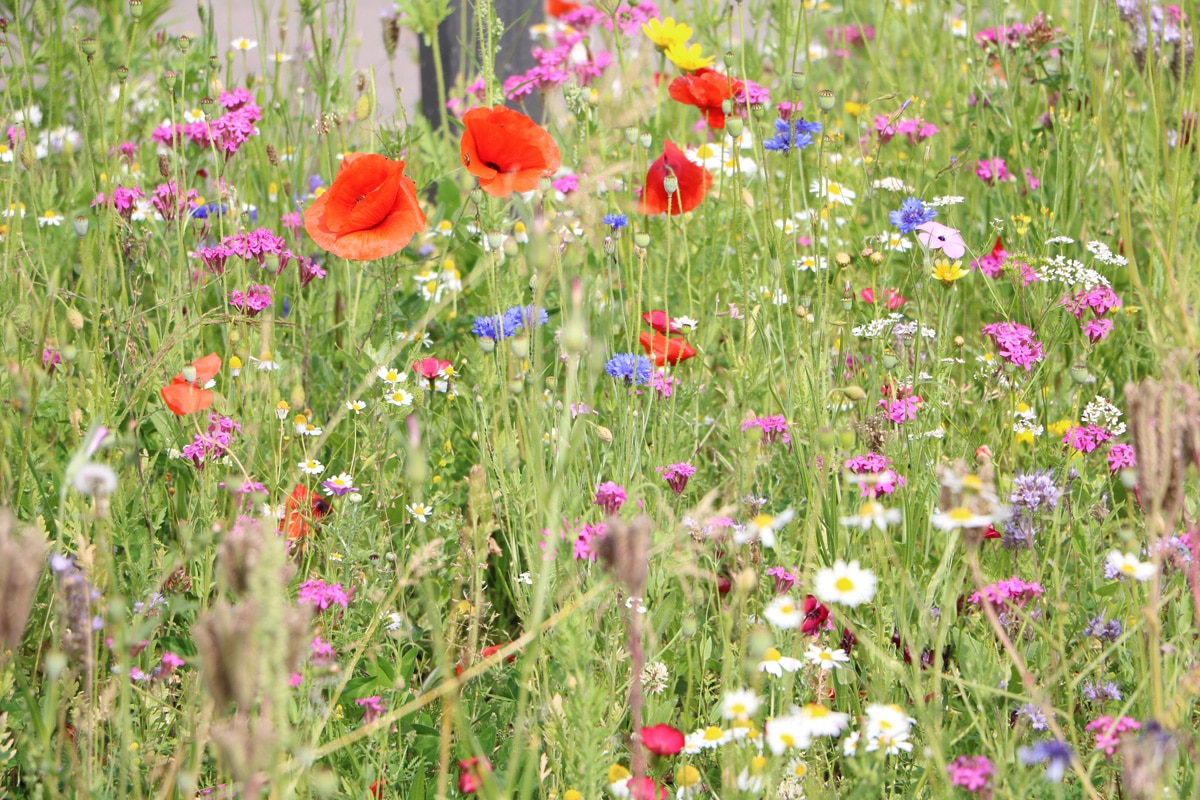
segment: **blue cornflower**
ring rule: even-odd
[[[191,217],[198,219],[206,219],[210,216],[225,216],[228,212],[228,206],[218,203],[213,202],[202,205],[195,208],[191,211]]]
[[[775,136],[763,142],[764,149],[775,152],[787,153],[794,149],[802,149],[812,144],[811,132],[819,132],[821,128],[820,123],[808,123],[802,119],[798,120],[794,123],[781,119],[775,119],[774,124],[776,132]]]
[[[471,330],[471,333],[482,339],[489,339],[494,341],[498,341],[504,338],[508,335],[504,330],[503,320],[498,316],[495,315],[491,316],[480,316],[476,318]]]
[[[528,306],[514,306],[505,311],[502,318],[505,334],[510,337],[523,328],[531,328],[547,323],[548,315],[545,309],[532,305]]]
[[[1022,747],[1018,749],[1018,756],[1025,765],[1029,765],[1046,762],[1045,778],[1057,782],[1061,781],[1066,770],[1070,765],[1072,754],[1071,748],[1067,743],[1056,740],[1043,740],[1029,747]]]
[[[898,226],[900,234],[905,235],[915,230],[918,226],[931,221],[937,216],[937,212],[931,208],[926,208],[920,198],[910,197],[903,201],[900,209],[889,212],[889,219],[891,224]]]
[[[646,356],[631,354],[616,354],[605,364],[605,372],[611,377],[624,380],[627,385],[650,383],[653,365]]]
[[[609,226],[611,230],[615,231],[628,226],[628,217],[624,214],[607,214],[601,219],[605,225]]]

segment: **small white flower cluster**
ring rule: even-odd
[[[1070,287],[1079,286],[1086,292],[1101,286],[1109,287],[1111,285],[1108,279],[1095,270],[1084,266],[1081,262],[1058,255],[1046,260],[1045,265],[1046,269],[1041,272],[1041,277],[1045,280],[1058,282]]]
[[[900,179],[895,177],[888,176],[872,182],[872,188],[881,189],[896,192],[911,192],[915,191]]]
[[[906,321],[903,314],[893,313],[884,318],[874,320],[864,325],[856,326],[851,330],[852,335],[858,338],[875,339],[889,333],[896,336],[905,337],[915,336],[918,330],[918,323],[914,321]],[[926,326],[920,326],[921,335],[927,339],[934,340],[937,336],[936,330]]]
[[[1014,412],[1014,420],[1013,429],[1014,433],[1029,433],[1035,436],[1041,436],[1044,432],[1044,426],[1038,424],[1036,412],[1032,408],[1023,406]]]
[[[1086,424],[1105,428],[1115,436],[1121,436],[1126,430],[1126,425],[1121,420],[1122,412],[1105,397],[1098,395],[1084,408],[1080,419]]]
[[[1050,245],[1061,244],[1067,245],[1076,242],[1073,238],[1066,236],[1055,236],[1045,241],[1045,245],[1050,246]]]
[[[1105,264],[1122,267],[1127,266],[1128,261],[1125,257],[1113,253],[1106,243],[1094,240],[1085,243],[1085,249],[1094,256],[1095,260]]]
[[[938,196],[924,203],[927,208],[936,208],[964,203],[965,198],[961,196]]]

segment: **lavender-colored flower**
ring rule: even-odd
[[[915,230],[918,226],[931,221],[937,216],[937,212],[931,208],[926,208],[921,200],[915,197],[909,197],[902,202],[901,208],[890,212],[889,217],[890,223],[898,227],[900,234],[905,235]]]
[[[1045,779],[1055,782],[1061,781],[1066,770],[1070,765],[1073,752],[1067,743],[1056,740],[1043,740],[1029,747],[1023,747],[1018,749],[1018,757],[1027,766],[1040,763],[1046,763]]]
[[[1032,704],[1024,704],[1018,711],[1018,715],[1025,718],[1028,722],[1032,730],[1039,731],[1043,731],[1049,728],[1045,715],[1039,707]]]
[[[1096,616],[1089,621],[1083,632],[1084,636],[1096,638],[1106,642],[1113,642],[1123,634],[1123,626],[1119,620],[1107,620],[1102,616]]]
[[[1089,702],[1100,703],[1111,701],[1118,701],[1122,700],[1122,694],[1117,684],[1112,681],[1101,682],[1091,681],[1083,685],[1081,692],[1083,698]]]
[[[56,553],[50,557],[50,565],[55,576],[59,599],[64,613],[64,626],[62,640],[63,651],[72,660],[89,669],[93,666],[95,646],[94,634],[103,628],[103,618],[97,613],[101,596],[88,580],[73,558]]]

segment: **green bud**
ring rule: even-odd
[[[744,121],[741,117],[731,116],[726,121],[726,130],[729,135],[735,139],[741,136],[744,130]]]
[[[520,336],[510,340],[510,349],[514,356],[521,359],[528,358],[530,351],[530,343],[528,338],[524,336]]]
[[[643,249],[645,249],[649,247],[651,240],[650,235],[645,232],[636,232],[634,238],[635,245]]]
[[[129,0],[129,9],[131,17],[135,20],[141,20],[144,10],[144,6],[142,0]]]
[[[817,99],[818,107],[824,112],[828,113],[833,109],[836,103],[836,98],[833,90],[824,89],[817,92]]]
[[[80,41],[80,47],[82,51],[90,60],[98,51],[98,41],[93,37],[86,37]]]

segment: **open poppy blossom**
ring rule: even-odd
[[[697,107],[704,112],[709,126],[714,129],[721,130],[725,128],[726,115],[722,107],[724,101],[733,99],[734,95],[742,91],[743,83],[709,68],[703,68],[690,75],[676,77],[668,87],[671,98],[683,104]]]
[[[283,525],[283,529],[289,542],[305,539],[311,530],[311,524],[321,520],[330,513],[331,507],[326,499],[315,493],[310,493],[304,485],[298,484],[294,489],[286,504]]]
[[[707,169],[688,160],[684,153],[671,141],[665,140],[663,154],[649,167],[643,192],[638,207],[638,212],[644,214],[658,214],[668,212],[675,216],[690,211],[701,204],[714,179]],[[666,184],[669,178],[674,182],[674,192],[668,193]]]
[[[642,315],[644,321],[656,331],[662,334],[675,333],[679,331],[680,327],[675,319],[669,317],[665,311],[659,310],[653,310]]]
[[[685,736],[679,731],[668,724],[658,724],[653,726],[643,727],[640,732],[640,737],[644,746],[654,754],[662,756],[675,755],[682,751],[685,744]]]
[[[160,390],[160,394],[169,409],[178,416],[183,416],[210,408],[215,395],[206,388],[221,368],[221,358],[215,353],[211,353],[194,362],[174,377],[170,385]],[[193,380],[187,380],[190,372]]]
[[[548,17],[558,18],[573,11],[577,10],[581,7],[580,3],[569,0],[546,0],[545,7],[546,13]]]
[[[930,221],[916,226],[918,240],[930,250],[940,250],[948,257],[954,259],[961,258],[966,252],[966,247],[958,230]]]
[[[642,332],[638,338],[646,352],[654,361],[655,365],[661,367],[666,363],[674,365],[681,361],[689,359],[697,355],[697,350],[681,337],[667,337],[659,333]]]
[[[405,162],[392,160],[377,154],[347,153],[333,184],[304,211],[305,229],[316,244],[331,253],[350,260],[364,261],[382,258],[403,249],[426,224],[426,218],[419,206],[413,181],[403,175]]]
[[[474,108],[463,116],[464,129],[460,144],[460,158],[467,171],[476,177],[482,190],[495,197],[506,197],[513,192],[526,192],[535,190],[541,177],[552,174],[561,167],[561,155],[557,145],[549,133],[526,115],[502,106]]]
[[[428,357],[414,362],[412,366],[417,375],[421,377],[432,381],[444,375],[446,370],[451,366],[451,362],[433,357]]]

